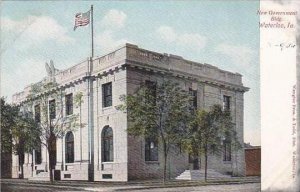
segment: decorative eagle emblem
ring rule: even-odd
[[[54,64],[52,60],[50,60],[50,66],[46,61],[45,66],[47,73],[48,77],[54,77],[59,70],[54,67]]]

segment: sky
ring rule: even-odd
[[[260,83],[259,70],[259,30],[258,25],[259,17],[256,13],[259,8],[259,1],[129,1],[7,1],[3,1],[0,8],[1,14],[1,96],[5,96],[9,102],[14,93],[22,91],[25,86],[41,80],[46,75],[45,64],[52,59],[56,68],[63,69],[70,67],[86,59],[91,55],[91,45],[90,26],[80,27],[73,31],[75,13],[88,11],[93,3],[94,11],[94,29],[95,57],[108,53],[126,42],[135,44],[142,48],[158,52],[179,55],[186,59],[213,65],[225,70],[242,74],[244,86],[249,87],[250,91],[245,93],[244,100],[244,118],[245,142],[249,142],[253,145],[260,145],[260,98],[259,87]]]

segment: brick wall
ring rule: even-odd
[[[245,154],[246,172],[246,176],[257,176],[261,175],[261,148],[247,148],[249,149],[245,149]]]

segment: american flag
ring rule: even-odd
[[[90,11],[89,11],[85,13],[78,13],[75,15],[75,19],[74,32],[76,28],[80,26],[85,26],[89,24],[90,20]]]

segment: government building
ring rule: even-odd
[[[122,103],[119,99],[121,95],[133,94],[142,83],[159,83],[167,80],[179,83],[182,89],[192,92],[195,99],[194,103],[198,109],[208,109],[213,105],[218,104],[230,110],[239,141],[243,145],[244,93],[250,89],[243,86],[242,75],[222,70],[214,66],[187,60],[180,56],[146,50],[132,44],[125,45],[106,55],[85,60],[65,70],[54,69],[53,62],[50,67],[46,65],[48,76],[35,84],[39,85],[44,82],[55,81],[58,85],[57,90],[63,91],[64,96],[60,98],[62,116],[66,118],[73,114],[79,114],[80,126],[68,132],[61,138],[56,139],[55,159],[51,162],[55,165],[54,175],[55,179],[66,180],[120,181],[128,181],[128,180],[161,178],[163,174],[163,160],[162,147],[159,143],[142,138],[134,137],[127,133],[128,122],[127,114],[115,108]],[[244,149],[234,151],[230,145],[224,144],[224,149],[221,155],[209,155],[208,169],[224,174],[245,175],[245,164]],[[46,148],[42,144],[30,153],[25,153],[23,168],[24,178],[42,180],[49,180],[49,155]],[[186,153],[174,147],[171,151],[167,161],[167,174],[169,178],[175,178],[187,170],[199,169],[200,159],[192,158]],[[28,97],[33,85],[28,85],[23,91],[13,95],[13,103],[23,106],[28,102]],[[12,178],[18,178],[21,170],[19,164],[21,156],[13,155],[12,160]],[[40,105],[37,101],[33,101],[32,107],[28,110],[32,112],[38,121],[42,113]],[[75,106],[74,99],[80,92],[82,96],[81,107]],[[56,99],[48,99],[49,106],[58,106]],[[50,118],[57,119],[58,108],[50,113]]]

